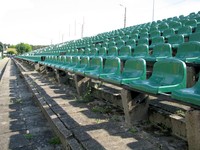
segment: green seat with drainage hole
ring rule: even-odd
[[[179,45],[179,47],[177,51],[177,53],[175,57],[176,58],[180,59],[181,60],[186,62],[191,63],[195,62],[200,56],[200,42],[194,41],[190,41],[192,42],[187,42]]]
[[[116,57],[114,58],[107,58],[105,61],[105,63],[102,71],[99,76],[101,79],[105,79],[103,78],[109,75],[115,74],[118,75],[120,74],[121,66],[120,59]]]
[[[125,84],[131,81],[135,80],[139,80],[139,79],[143,80],[146,79],[146,61],[144,59],[140,58],[133,58],[135,59],[130,59],[125,62],[125,65],[123,70],[121,74],[111,74],[113,75],[107,74],[109,75],[104,76],[103,80],[108,82],[110,83],[119,84],[117,85],[124,84]]]
[[[193,87],[189,88],[182,89],[173,91],[171,97],[172,95],[172,98],[177,100],[180,101],[195,105],[200,106],[200,78],[195,85]]]
[[[75,73],[84,75],[84,69],[88,66],[89,62],[89,57],[88,56],[86,57],[82,57],[79,64],[77,66],[73,68],[73,72]]]
[[[101,57],[94,57],[90,59],[89,64],[84,70],[85,77],[86,76],[88,76],[89,77],[98,79],[99,78],[99,74],[102,72],[103,68],[103,58]]]
[[[162,59],[155,63],[153,67],[153,71],[151,76],[149,79],[145,80],[139,80],[133,81],[127,84],[130,87],[136,90],[143,92],[155,94],[162,93],[166,93],[171,92],[175,90],[185,88],[186,86],[186,64],[182,61],[177,59],[171,58],[167,59]]]
[[[145,57],[145,60],[148,61],[157,61],[164,58],[172,57],[172,52],[171,45],[167,43],[163,43],[163,44],[156,45],[153,49],[153,52],[151,56]]]

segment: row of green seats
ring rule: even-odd
[[[130,59],[126,61],[123,69],[121,73],[121,66],[119,58],[109,58],[105,60],[105,64],[103,65],[103,57],[95,57],[89,60],[89,57],[85,57],[79,62],[80,57],[74,57],[68,56],[68,60],[64,63],[58,64],[52,63],[48,63],[48,66],[78,74],[92,78],[97,79],[110,83],[120,85],[125,85],[134,90],[152,94],[171,93],[172,91],[172,98],[176,99],[180,101],[200,106],[200,91],[198,90],[200,85],[200,79],[193,88],[186,88],[187,75],[186,72],[186,65],[183,61],[176,59],[162,59],[155,63],[153,67],[153,71],[151,77],[148,79],[146,79],[146,61],[141,58]]]

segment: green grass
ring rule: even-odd
[[[33,137],[33,135],[29,133],[28,134],[24,134],[24,137],[29,140],[31,140]]]
[[[111,110],[110,109],[106,107],[94,106],[92,109],[93,112],[106,113],[110,112]]]
[[[133,127],[129,129],[129,132],[133,134],[138,132],[139,131],[135,128]]]
[[[59,138],[58,137],[55,137],[51,138],[48,142],[50,143],[48,144],[56,145],[61,144],[61,142]]]

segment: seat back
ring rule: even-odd
[[[132,52],[131,54],[131,46],[127,45],[125,46],[124,46],[120,49],[119,54],[119,56],[131,56]]]
[[[150,46],[152,48],[156,45],[161,44],[165,42],[164,39],[164,38],[165,37],[162,36],[158,37],[152,38],[152,42]]]
[[[103,58],[101,57],[93,57],[91,60],[90,58],[89,65],[86,69],[86,71],[89,70],[98,70],[102,71],[103,67]]]
[[[161,32],[157,30],[155,31],[150,32],[150,37],[151,39],[156,37],[160,37],[161,36]]]
[[[81,57],[80,62],[80,66],[83,67],[87,66],[89,63],[89,57],[87,56],[85,57]]]
[[[192,28],[196,28],[197,26],[197,20],[195,19],[192,19],[188,20],[186,23],[185,21],[185,26],[191,26]]]
[[[141,38],[143,39],[139,39],[137,43],[137,45],[145,44],[149,45],[149,39],[147,38]]]
[[[133,58],[135,59],[130,59],[125,62],[125,64],[124,68],[122,72],[122,76],[125,78],[131,77],[134,78],[142,79],[146,79],[146,61],[144,59],[140,58]]]
[[[122,47],[125,45],[125,41],[124,40],[120,40],[116,42],[116,45],[118,49],[122,49],[120,48]]]
[[[169,22],[169,28],[172,28],[176,31],[180,28],[182,27],[182,23],[177,21],[171,21],[173,22]]]
[[[112,41],[110,42],[109,43],[108,47],[110,48],[114,46],[116,46],[116,42]]]
[[[160,57],[164,56],[168,57],[172,57],[172,52],[171,45],[168,43],[162,43],[164,44],[160,44],[156,45],[153,49],[153,52],[151,56],[154,57]]]
[[[182,35],[186,36],[192,33],[192,27],[190,26],[185,26],[178,29],[178,34],[182,34]]]
[[[131,39],[127,41],[126,44],[127,45],[131,46],[131,47],[133,50],[136,46],[136,40],[135,39]]]
[[[170,36],[168,39],[168,43],[173,44],[179,44],[184,43],[184,36],[182,35],[172,35],[174,36]]]
[[[198,33],[194,33],[189,36],[189,41],[199,41],[200,43],[200,32]]]
[[[90,55],[91,56],[98,56],[98,51],[99,53],[98,48],[93,48],[92,50],[91,48]]]
[[[70,65],[73,65],[71,66],[76,65],[80,63],[80,57],[78,56],[74,56],[73,55],[72,60]]]
[[[158,29],[162,32],[170,27],[169,26],[167,23],[161,23],[160,25],[159,23]]]
[[[173,59],[162,59],[154,64],[153,69],[152,76],[148,79],[160,84],[162,86],[171,85],[175,85],[178,84],[183,88],[187,87],[186,86],[186,66],[184,62],[180,60],[172,58]]]
[[[149,55],[149,46],[146,44],[141,44],[143,45],[138,45],[134,50],[133,57],[137,57],[142,56],[140,57],[145,57]]]
[[[174,57],[181,59],[191,58],[195,58],[200,56],[200,42],[194,41],[190,41],[192,42],[187,42],[179,45],[176,56]]]
[[[120,63],[120,59],[116,57],[117,58],[107,58],[105,61],[105,63],[103,68],[103,72],[102,73],[104,74],[107,73],[105,74],[110,73],[120,74],[120,70],[122,70],[120,68],[121,64]]]
[[[165,38],[169,38],[171,36],[175,35],[175,30],[172,28],[168,29],[167,29],[163,31],[163,35]]]
[[[118,56],[118,48],[115,46],[113,46],[109,48],[108,53],[107,55],[110,56]]]
[[[139,34],[140,39],[147,38],[149,38],[149,36],[148,32],[143,32]]]
[[[103,47],[99,49],[99,56],[103,56],[101,57],[106,56],[107,56],[107,51],[106,47]]]
[[[90,54],[91,49],[90,48],[86,48],[84,54],[85,56],[89,56]]]

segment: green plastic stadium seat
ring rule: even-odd
[[[115,74],[109,75],[111,74],[104,76],[103,80],[111,83],[118,84],[125,84],[131,81],[135,80],[139,80],[139,79],[143,80],[146,79],[146,61],[144,59],[140,58],[133,58],[135,59],[130,59],[125,62],[125,65],[123,70],[121,74]]]
[[[189,88],[182,89],[173,91],[171,97],[172,95],[172,98],[182,102],[184,102],[195,105],[200,106],[200,78],[198,81],[193,87]]]
[[[159,44],[163,44],[165,41],[164,42],[164,37],[161,36],[159,37],[152,38],[152,42],[150,46],[148,47],[151,49],[155,47],[155,46]]]
[[[121,49],[121,46],[122,48],[125,44],[125,41],[124,40],[120,40],[116,42],[116,45],[119,50]]]
[[[185,26],[178,29],[178,34],[180,34],[184,36],[184,37],[188,37],[191,33],[192,35],[192,27],[190,26]]]
[[[148,32],[144,32],[139,34],[140,39],[147,38],[149,38],[149,33]]]
[[[173,35],[174,36],[170,36],[168,39],[168,43],[172,45],[172,48],[177,49],[180,44],[184,43],[184,36],[182,35]]]
[[[60,66],[61,71],[62,70],[66,70],[68,67],[69,66],[71,65],[72,60],[72,56],[66,56],[64,60],[64,62],[62,66]],[[74,57],[75,57],[75,56],[74,55]]]
[[[132,57],[137,58],[144,58],[149,56],[149,46],[146,44],[141,44],[143,45],[138,45],[134,50],[134,52],[132,56]]]
[[[99,79],[104,79],[104,77],[108,76],[106,75],[110,75],[114,74],[118,75],[120,74],[121,66],[120,59],[116,57],[114,58],[107,58],[105,61],[105,63],[102,71],[99,76],[101,78]]]
[[[126,41],[125,42],[129,40],[130,38],[130,36],[128,35],[126,35],[122,37],[122,40]]]
[[[127,45],[128,46],[124,46],[120,49],[119,53],[118,58],[120,58],[120,60],[126,60],[132,58],[132,53],[131,46]]]
[[[98,55],[99,51],[98,48],[94,48],[92,49],[91,49],[89,57],[95,57],[99,55],[99,53]]]
[[[133,39],[138,40],[138,34],[134,34],[136,33],[130,35],[130,39]]]
[[[153,49],[153,52],[151,56],[147,57],[146,55],[145,59],[147,61],[159,61],[159,60],[164,58],[168,58],[172,57],[172,52],[171,45],[167,43],[162,43],[164,44],[160,44],[156,45]]]
[[[189,41],[199,41],[200,43],[200,32],[198,33],[194,33],[189,36]]]
[[[103,58],[101,57],[95,57],[91,59],[90,58],[89,65],[85,68],[84,73],[84,75],[89,77],[97,79],[99,78],[99,74],[102,72],[103,68]]]
[[[195,31],[195,33],[200,33],[200,23],[199,23],[196,28]]]
[[[192,42],[188,42],[180,44],[177,50],[177,54],[176,54],[175,58],[177,58],[183,61],[190,63],[194,62],[199,58],[200,54],[200,42],[194,41],[190,41]]]
[[[153,71],[151,76],[149,79],[145,80],[139,80],[133,81],[127,84],[128,86],[132,88],[140,91],[154,94],[163,93],[168,93],[178,89],[181,89],[186,87],[186,67],[185,63],[180,60],[171,58],[173,59],[162,59],[155,63],[153,67]]]
[[[169,25],[166,23],[161,23],[162,24],[159,24],[158,29],[162,34],[163,32],[163,31],[169,28]]]
[[[89,59],[91,59],[87,56],[83,57],[82,57],[79,64],[77,65],[75,65],[77,66],[73,68],[73,72],[77,74],[80,74],[84,75],[84,69],[88,66],[89,62]]]
[[[130,40],[126,42],[126,46],[127,45],[131,46],[131,49],[135,49],[136,45],[136,40],[134,39],[130,39]]]
[[[103,47],[99,49],[99,55],[97,55],[104,58],[107,57],[107,51],[106,47]]]
[[[147,38],[141,38],[143,39],[139,39],[137,43],[137,45],[145,44],[149,45],[149,39]]]
[[[150,32],[150,37],[151,39],[156,37],[160,37],[161,36],[161,32],[157,30],[155,31]]]
[[[73,70],[76,66],[80,64],[80,57],[78,56],[73,56],[72,59],[71,63],[66,67],[65,66],[65,71],[73,72]]]
[[[116,42],[112,41],[111,43],[110,41],[108,47],[110,48],[114,46],[116,46]]]
[[[195,19],[191,19],[187,21],[187,23],[186,21],[184,25],[187,26],[191,26],[193,29],[197,27],[197,20]]]
[[[171,22],[169,22],[169,28],[172,28],[176,31],[180,28],[182,27],[182,23],[181,22],[173,21]]]
[[[108,51],[107,57],[117,57],[118,55],[118,48],[115,46],[113,46],[109,48]]]
[[[163,37],[165,37],[167,39],[171,36],[175,35],[175,30],[173,29],[167,29],[163,31]]]

